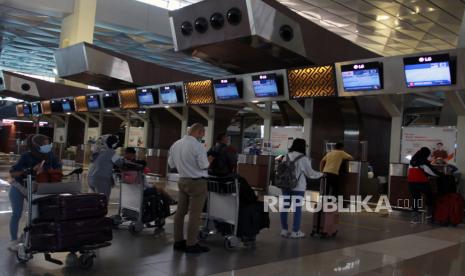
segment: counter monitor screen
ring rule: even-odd
[[[256,97],[275,97],[279,95],[278,87],[277,83],[276,74],[264,74],[262,75],[258,75],[252,76],[252,82],[254,93]]]
[[[240,99],[241,97],[239,93],[237,85],[236,80],[235,78],[229,78],[231,79],[226,79],[214,80],[213,83],[214,88],[217,99],[222,100],[231,100]]]
[[[102,99],[103,97],[103,104],[104,108],[118,108],[120,104],[119,102],[119,98],[118,93],[112,92],[114,93],[107,93],[103,94]]]
[[[52,113],[62,113],[63,111],[63,109],[62,104],[60,100],[51,100],[50,103]]]
[[[377,90],[382,89],[382,64],[378,62],[370,62],[372,63],[359,64],[355,64],[345,65],[341,66],[341,72],[344,89],[346,91],[356,91]]]
[[[139,106],[148,106],[156,104],[154,99],[153,90],[151,89],[140,89],[142,90],[138,90],[137,93],[138,98]]]
[[[28,116],[32,114],[31,111],[31,106],[28,104],[23,104],[23,110],[24,116]]]
[[[74,102],[71,100],[67,99],[63,99],[62,102],[62,106],[63,112],[71,112],[75,111],[74,108]]]
[[[87,96],[87,104],[88,110],[96,110],[100,109],[100,103],[98,95],[91,95]]]
[[[440,55],[422,56],[416,57],[404,58],[404,68],[407,87],[411,88],[418,87],[441,86],[448,86],[452,84],[450,59],[448,54],[442,54]]]
[[[175,84],[170,86],[163,86],[159,88],[162,104],[175,104],[179,103],[178,95]]]
[[[40,115],[42,112],[40,102],[36,102],[31,104],[31,109],[32,115]]]

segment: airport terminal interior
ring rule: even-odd
[[[0,276],[21,275],[360,275],[465,275],[465,227],[464,222],[465,162],[465,0],[0,0]]]

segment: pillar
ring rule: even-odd
[[[97,0],[74,0],[74,8],[73,13],[65,17],[62,22],[60,40],[60,48],[64,48],[81,42],[85,42],[92,43],[93,39],[95,23],[96,10],[97,6]]]

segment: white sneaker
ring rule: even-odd
[[[280,235],[283,237],[287,237],[285,238],[289,237],[289,231],[287,230],[282,229]]]
[[[17,240],[12,240],[14,241],[10,241],[8,245],[8,250],[15,252],[18,251],[18,247],[19,241]]]
[[[290,238],[296,239],[303,238],[305,237],[305,233],[304,233],[300,231],[296,232],[292,232],[290,236]]]

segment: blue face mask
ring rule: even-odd
[[[42,153],[47,153],[51,152],[52,148],[52,144],[48,144],[40,146],[39,151]]]

